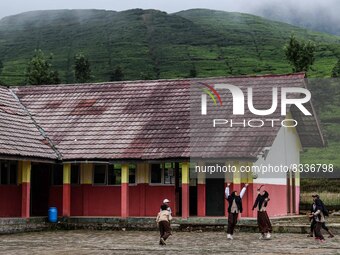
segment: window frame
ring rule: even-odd
[[[19,184],[19,179],[18,181],[19,173],[19,165],[17,161],[7,160],[0,160],[0,186],[18,186]],[[7,178],[6,183],[2,184],[2,179],[1,175],[2,171],[1,167],[2,163],[7,163],[8,165],[7,170],[6,168],[7,173],[6,180]],[[14,164],[15,166],[15,183],[11,183],[11,172],[12,168],[11,168]]]
[[[137,164],[131,164],[133,163],[129,164],[128,163],[129,169],[129,186],[137,186],[138,182],[137,184]],[[135,173],[135,182],[131,183],[130,182],[130,171],[133,170],[129,167],[132,165],[134,165],[133,171],[134,169]]]
[[[107,173],[108,165],[106,164],[95,164],[93,165],[92,178],[92,186],[108,186],[107,183],[108,183],[107,178]],[[101,166],[103,165],[105,166],[105,170],[104,183],[95,183],[95,171],[96,166]]]
[[[175,186],[175,183],[166,184],[165,181],[165,164],[169,163],[174,164],[174,162],[163,162],[159,163],[156,163],[150,164],[149,173],[149,185],[152,186]],[[155,164],[160,164],[161,166],[161,182],[159,183],[153,183],[151,182],[152,178],[151,176],[152,174],[152,165],[154,165]],[[174,171],[176,170],[174,169],[173,169]]]
[[[109,184],[109,170],[113,170],[111,171],[118,170],[114,168],[115,165],[119,165],[117,164],[104,164],[96,163],[95,165],[94,163],[92,174],[92,186],[97,186],[101,187],[106,186],[121,186],[121,182],[118,184]],[[103,183],[96,183],[94,182],[95,170],[96,165],[104,165],[105,167],[105,182]],[[121,167],[120,170],[121,172]]]

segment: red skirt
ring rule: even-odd
[[[259,232],[262,233],[272,232],[272,226],[270,220],[266,211],[260,212],[262,211],[258,211],[257,218],[258,226],[259,228]]]

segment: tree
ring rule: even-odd
[[[26,83],[29,84],[35,85],[50,84],[56,84],[60,83],[59,75],[57,71],[55,71],[51,70],[52,66],[50,62],[53,57],[52,53],[49,57],[46,57],[44,53],[39,49],[40,50],[35,50],[35,54],[29,62],[26,71]]]
[[[340,57],[332,70],[332,72],[331,76],[334,78],[339,78],[340,76]]]
[[[122,81],[124,77],[124,74],[122,68],[119,66],[118,65],[112,73],[110,79],[112,81]]]
[[[289,62],[293,68],[293,72],[299,72],[303,71],[307,72],[309,70],[310,66],[314,64],[315,58],[314,54],[316,46],[310,41],[306,42],[297,40],[294,35],[292,35],[289,40],[288,44],[285,45],[284,49],[286,58]]]
[[[91,71],[90,64],[88,58],[83,55],[83,54],[80,53],[75,56],[75,67],[74,65],[75,78],[76,82],[81,83],[85,83],[90,81],[91,77]]]

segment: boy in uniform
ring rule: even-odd
[[[163,204],[161,206],[161,210],[158,214],[156,220],[157,224],[159,228],[160,234],[160,240],[159,244],[162,245],[166,245],[166,242],[165,242],[170,235],[171,235],[171,231],[170,222],[172,219],[171,213],[169,212],[168,207],[167,205]]]

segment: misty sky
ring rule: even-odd
[[[338,16],[340,12],[340,4],[338,0],[252,0],[173,0],[169,1],[165,0],[95,0],[91,1],[85,0],[0,0],[0,18],[10,15],[16,14],[27,11],[36,10],[61,9],[100,9],[115,10],[119,11],[133,8],[154,9],[165,11],[170,13],[186,9],[197,8],[204,8],[220,10],[253,13],[260,13],[259,9],[270,6],[275,8],[284,9],[298,9],[311,14],[311,15],[316,14],[319,9],[326,9],[330,14]]]

